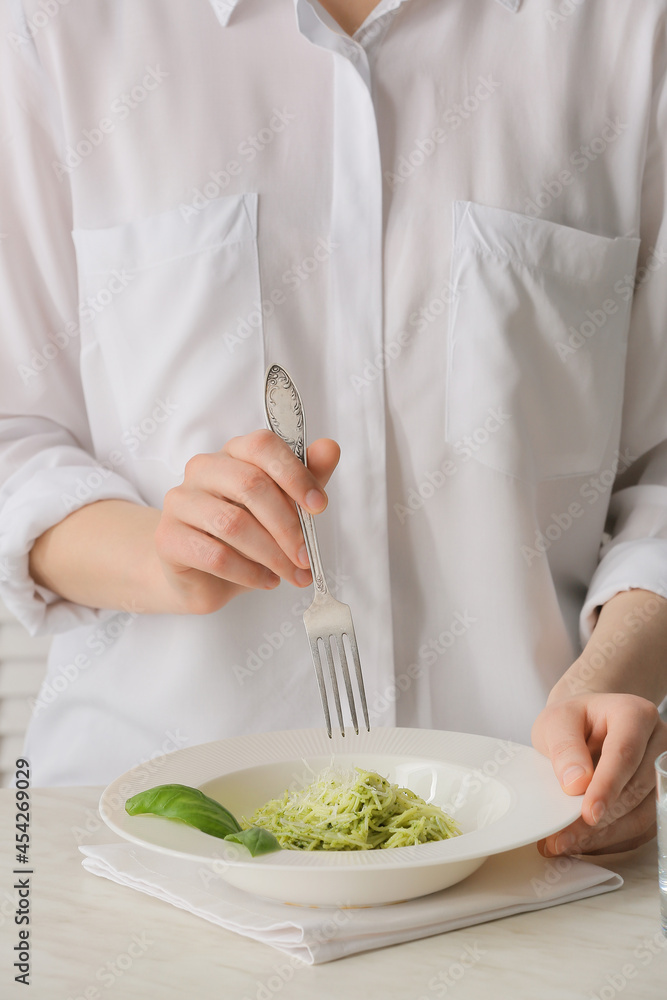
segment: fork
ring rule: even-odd
[[[332,728],[319,643],[323,644],[342,737],[345,733],[333,648],[337,651],[343,675],[350,712],[355,732],[359,733],[357,714],[343,636],[348,636],[366,728],[370,732],[369,718],[357,642],[349,606],[338,601],[329,592],[320,554],[314,520],[311,514],[296,504],[313,578],[314,596],[312,604],[306,609],[303,618],[310,646],[327,728],[328,737],[332,738]],[[307,466],[305,413],[299,392],[290,376],[281,366],[275,364],[268,367],[265,384],[265,411],[269,428],[285,441],[297,457]]]

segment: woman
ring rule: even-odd
[[[12,53],[3,70],[3,210],[2,536],[5,600],[33,632],[56,632],[48,675],[35,707],[26,745],[38,784],[101,783],[159,749],[247,732],[322,724],[309,652],[300,624],[310,580],[293,500],[319,515],[328,504],[320,544],[338,596],[353,609],[373,724],[443,727],[535,741],[568,793],[585,795],[582,819],[541,846],[546,854],[632,848],[655,834],[652,762],[667,741],[656,707],[667,693],[667,356],[662,347],[667,290],[664,274],[665,22],[659,2],[629,12],[607,1],[547,12],[534,0],[381,0],[380,4],[307,0],[61,5],[12,2],[3,11]],[[274,360],[289,370],[302,391],[313,440],[306,469],[262,425],[263,373]]]

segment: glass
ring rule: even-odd
[[[663,752],[657,759],[655,763],[657,782],[657,812],[658,834],[659,878],[662,931],[667,937],[667,752]]]

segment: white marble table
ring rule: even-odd
[[[619,891],[533,913],[528,913],[314,967],[293,967],[282,953],[214,926],[183,911],[83,871],[78,843],[103,843],[117,839],[101,824],[96,807],[101,789],[32,789],[31,867],[32,875],[32,979],[30,987],[14,983],[12,948],[16,943],[14,875],[14,792],[0,789],[0,998],[20,997],[36,1000],[278,1000],[381,1000],[433,1000],[444,996],[458,1000],[611,1000],[620,995],[629,1000],[665,1000],[667,994],[667,943],[659,931],[655,842],[629,856],[604,858],[604,866],[619,872],[627,882]],[[459,978],[459,958],[469,947],[482,956]],[[135,957],[126,957],[134,939]]]

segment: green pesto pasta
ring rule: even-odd
[[[284,849],[339,851],[402,847],[447,839],[462,834],[455,821],[436,805],[429,804],[410,790],[391,783],[378,773],[356,768],[348,773],[339,773],[329,770],[301,791],[284,793],[282,798],[271,800],[257,810],[248,821],[243,817],[242,826],[257,825],[273,833]]]

